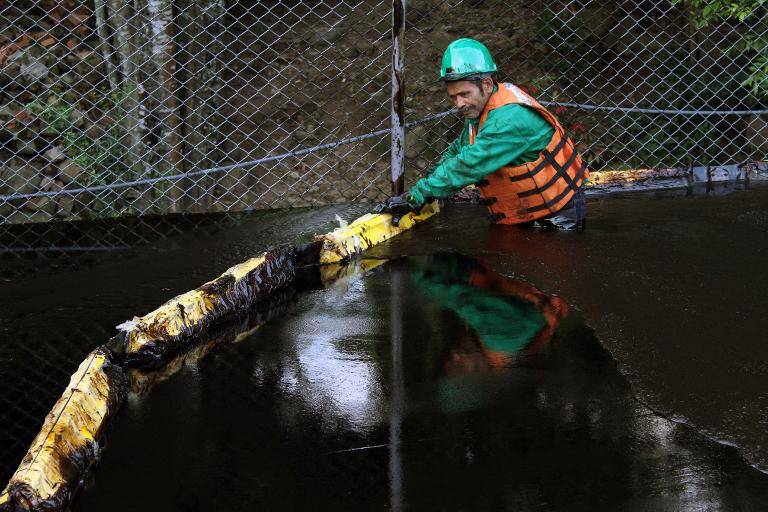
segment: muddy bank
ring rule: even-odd
[[[445,249],[479,256],[504,274],[526,278],[549,293],[559,293],[581,309],[603,344],[610,350],[641,400],[676,420],[688,422],[716,439],[739,445],[750,460],[765,470],[768,465],[768,348],[763,341],[768,325],[763,309],[762,291],[768,286],[765,259],[768,249],[765,230],[768,225],[768,188],[758,187],[725,195],[723,188],[696,196],[685,190],[643,195],[616,195],[591,203],[589,225],[585,233],[549,233],[488,226],[483,211],[472,207],[447,208],[434,221],[372,252],[372,256],[422,255]]]

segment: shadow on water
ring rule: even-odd
[[[366,275],[338,272],[333,284],[285,297],[203,341],[159,372],[134,376],[134,390],[116,426],[94,481],[77,499],[73,510],[243,510],[257,507],[284,510],[715,510],[760,510],[768,497],[768,477],[749,467],[732,448],[713,443],[691,429],[660,418],[634,400],[611,359],[582,320],[561,298],[544,294],[529,283],[499,275],[479,261],[454,254],[440,253],[429,256],[366,263]]]

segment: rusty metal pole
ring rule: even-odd
[[[401,195],[404,191],[404,163],[405,135],[404,110],[405,92],[404,69],[405,65],[404,58],[405,43],[404,39],[406,18],[406,0],[393,0],[392,5],[392,79],[391,102],[391,187],[392,195]]]

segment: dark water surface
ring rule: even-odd
[[[510,276],[522,276],[549,293],[558,293],[580,309],[602,343],[611,352],[639,399],[666,415],[690,423],[713,438],[738,445],[751,462],[768,471],[768,317],[765,313],[765,292],[768,288],[768,189],[764,186],[721,196],[685,196],[686,191],[672,191],[662,194],[612,196],[591,204],[588,231],[581,233],[549,233],[488,226],[480,211],[473,208],[450,208],[429,224],[371,252],[382,257],[429,254],[434,251],[449,250],[481,256],[492,268]]]
[[[116,334],[116,325],[135,316],[147,313],[174,296],[192,289],[217,276],[229,267],[280,243],[287,243],[308,235],[333,229],[336,213],[348,219],[365,211],[365,205],[259,212],[241,217],[239,221],[224,223],[209,218],[206,229],[184,230],[201,224],[163,219],[159,225],[143,225],[141,230],[159,237],[151,246],[139,245],[115,252],[74,253],[57,257],[41,257],[31,253],[0,255],[0,485],[4,485],[18,465],[51,408],[86,354]],[[103,225],[68,228],[79,233],[100,233],[105,242],[112,238],[123,239],[126,226],[122,223],[109,228]],[[176,236],[161,238],[157,231],[170,235],[176,232]]]
[[[201,345],[173,368],[180,370],[145,393],[132,395],[120,416],[90,487],[79,495],[73,510],[335,509],[488,510],[765,510],[768,477],[750,466],[768,467],[768,350],[762,290],[768,289],[765,263],[768,252],[768,189],[758,188],[720,197],[614,196],[591,203],[589,227],[585,233],[550,233],[489,226],[482,208],[454,205],[426,223],[367,254],[389,260],[363,276],[344,278],[329,288],[285,296],[273,319],[237,343],[229,343],[246,325],[230,327],[219,346]],[[83,356],[114,333],[115,324],[144,313],[274,244],[329,230],[335,214],[354,219],[362,207],[266,213],[222,230],[190,232],[151,247],[73,258],[65,265],[0,259],[0,312],[0,471],[4,484]],[[664,419],[642,404],[662,413],[689,426]],[[137,385],[150,388],[150,375]]]
[[[384,263],[361,278],[353,276],[324,290],[301,294],[284,313],[236,344],[223,345],[200,361],[189,361],[180,372],[143,395],[133,395],[119,420],[91,488],[79,495],[74,510],[381,510],[761,510],[768,497],[768,476],[748,467],[734,449],[709,441],[689,428],[658,417],[632,398],[625,380],[591,332],[560,298],[547,296],[524,281],[508,279],[466,257],[445,253]]]

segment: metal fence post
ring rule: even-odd
[[[391,102],[391,169],[392,195],[398,195],[404,193],[404,155],[405,137],[404,114],[405,87],[404,76],[404,37],[406,17],[406,0],[393,0],[392,7],[392,79]]]

